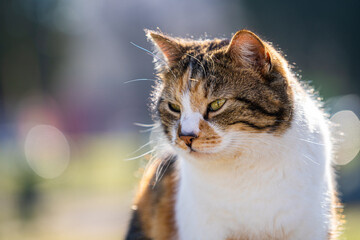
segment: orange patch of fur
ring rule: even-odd
[[[174,196],[177,179],[174,172],[166,173],[156,182],[156,171],[160,164],[160,160],[157,164],[153,164],[146,172],[144,177],[141,182],[140,189],[135,201],[135,208],[139,213],[141,225],[145,235],[149,238],[159,240],[167,240],[172,239],[176,232],[174,214]]]

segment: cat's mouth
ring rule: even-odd
[[[180,147],[183,151],[184,149],[186,153],[191,155],[194,156],[203,156],[213,154],[212,152],[203,150],[201,149],[197,149],[192,146],[186,146],[186,148]]]
[[[186,145],[181,142],[176,142],[175,145],[176,147],[189,154],[198,154],[202,152],[198,152],[200,151],[196,149],[191,145]]]
[[[194,153],[198,153],[200,152],[196,149],[195,149],[191,146],[189,146],[181,144],[177,144],[174,146],[176,146],[187,153],[191,154]]]
[[[189,152],[190,154],[195,153],[200,153],[195,149],[194,149],[191,147],[189,147]]]
[[[207,156],[211,154],[212,153],[205,152],[201,152],[191,149],[189,152],[190,155],[197,157],[203,156]]]
[[[197,155],[209,155],[218,153],[219,149],[223,145],[221,140],[216,139],[216,140],[212,139],[200,138],[194,140],[190,142],[187,142],[177,137],[174,142],[174,146],[180,150],[184,153],[196,156]]]

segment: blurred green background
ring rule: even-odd
[[[236,1],[206,0],[193,1],[137,0],[0,0],[0,239],[8,240],[121,239],[126,228],[132,197],[146,160],[142,158],[129,161],[124,160],[150,151],[149,145],[134,153],[137,148],[148,142],[149,133],[134,124],[134,122],[151,123],[147,105],[152,81],[124,82],[134,79],[154,79],[152,57],[129,43],[132,42],[146,48],[151,48],[144,35],[143,28],[160,29],[175,36],[214,37],[229,37],[238,30],[245,28],[250,29],[282,50],[303,81],[310,82],[325,100],[325,107],[330,115],[346,108],[360,116],[360,83],[358,73],[360,50],[360,34],[358,27],[360,20],[360,1],[271,1],[249,0]],[[358,156],[349,165],[338,167],[339,188],[347,217],[343,239],[360,239],[360,160]],[[37,132],[33,128],[40,125],[42,130]]]

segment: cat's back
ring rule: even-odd
[[[146,171],[141,182],[139,190],[132,208],[133,210],[129,228],[126,236],[126,240],[136,240],[159,239],[159,240],[172,239],[176,233],[175,229],[174,202],[175,189],[177,180],[176,167],[176,156],[168,156],[154,161],[153,161]]]

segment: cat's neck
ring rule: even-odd
[[[256,142],[252,144],[240,155],[232,157],[226,157],[217,160],[209,159],[209,162],[204,159],[199,161],[190,157],[182,156],[179,161],[180,167],[180,173],[183,184],[189,185],[189,187],[195,190],[198,187],[204,189],[209,189],[218,188],[219,191],[226,191],[227,188],[234,195],[234,187],[236,187],[254,179],[266,181],[270,180],[274,177],[270,176],[268,180],[265,180],[264,173],[268,173],[270,169],[275,169],[280,172],[285,168],[289,167],[289,164],[293,164],[293,161],[288,159],[289,152],[294,151],[288,146],[289,142],[283,137],[266,136],[264,135],[262,143]]]

